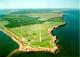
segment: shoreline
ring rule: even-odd
[[[57,45],[55,47],[51,48],[27,48],[25,44],[26,43],[22,43],[24,42],[18,39],[20,38],[14,34],[6,29],[5,27],[1,27],[3,28],[1,30],[10,37],[11,37],[11,39],[19,44],[19,48],[17,50],[25,52],[27,52],[34,51],[32,52],[39,51],[46,51],[44,52],[48,51],[46,52],[51,52],[55,54],[59,52],[60,50],[60,46],[56,44],[57,38],[56,40],[56,36],[55,36],[50,33],[50,36],[53,36],[51,38],[53,37],[54,39],[54,41],[53,42]],[[58,28],[64,25],[66,24],[64,24],[62,25],[53,27],[51,31],[53,30],[53,31]],[[8,56],[8,57],[15,53],[13,50]],[[54,28],[55,28],[55,29],[54,30]],[[52,40],[52,39],[51,39],[51,40]]]

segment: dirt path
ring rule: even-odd
[[[19,47],[19,50],[23,50],[23,48],[25,45],[23,41],[21,40],[20,39],[20,38],[11,32],[9,31],[5,28],[4,28],[0,30],[2,30],[2,31],[10,37],[11,37],[11,39],[18,43]]]
[[[55,53],[55,51],[59,49],[57,45],[52,48],[39,48],[33,47],[35,48],[31,47],[32,48],[27,47],[25,43],[17,36],[8,30],[4,27],[3,26],[1,30],[5,33],[10,37],[11,37],[12,41],[13,40],[19,44],[19,48],[16,50],[15,50],[11,53],[8,55],[10,56],[16,52],[17,50],[26,52],[33,51],[46,51],[50,52]],[[52,33],[50,33],[52,29],[48,31],[52,38],[51,41],[54,42],[56,41],[56,36],[54,37],[50,34]],[[55,44],[56,44],[56,43],[55,42]]]

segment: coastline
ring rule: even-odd
[[[42,55],[43,52],[37,54],[35,54],[35,52],[31,52],[31,54],[29,52],[19,52],[17,53],[17,52],[15,54],[12,54],[12,56],[11,57],[18,57],[19,56],[20,57],[20,56],[23,57],[23,55],[26,57],[30,57],[30,56],[28,56],[27,54],[30,54],[31,55],[31,57],[35,57],[36,55],[39,55],[39,57],[43,56],[42,57],[56,57],[57,56],[57,57],[65,57],[67,55],[67,56],[73,56],[74,57],[75,56],[76,57],[76,56],[79,56],[79,53],[78,53],[79,49],[78,49],[78,39],[79,37],[78,36],[80,35],[78,34],[79,31],[77,30],[78,29],[78,20],[80,19],[78,18],[79,15],[78,15],[78,11],[80,11],[78,9],[76,10],[76,9],[61,9],[62,10],[58,9],[59,11],[58,12],[61,12],[64,13],[64,20],[66,22],[69,24],[65,25],[65,26],[58,28],[53,31],[53,34],[57,36],[57,40],[56,43],[60,45],[61,50],[56,54],[54,55],[53,53],[49,54],[51,52]],[[9,50],[9,48],[6,48],[4,47],[3,51],[0,53],[5,52],[6,49]],[[2,43],[6,43],[7,44],[7,41]],[[57,10],[51,9],[52,10],[56,11]],[[11,53],[11,52],[15,52],[11,50],[11,52],[10,52]],[[4,37],[1,38],[5,39]],[[75,35],[74,35],[74,32],[75,32]],[[14,45],[11,45],[11,47]],[[19,54],[19,55],[16,55],[16,54]],[[10,39],[12,39],[9,37]],[[71,52],[69,53],[69,51]],[[23,54],[22,56],[21,54]],[[19,47],[17,48],[18,49]],[[76,13],[74,14],[74,13]],[[1,24],[1,25],[3,25]],[[74,26],[74,25],[76,25]],[[73,28],[73,27],[75,27]],[[73,29],[75,29],[73,30]],[[3,32],[1,31],[1,32]],[[58,41],[58,40],[60,40]],[[76,41],[74,42],[74,41]],[[74,44],[76,44],[74,45]],[[75,47],[73,48],[73,47]],[[33,55],[35,55],[33,56]],[[3,56],[3,57],[5,57]],[[3,19],[3,18],[2,18]],[[2,22],[2,21],[1,21]],[[74,30],[75,30],[75,31]],[[12,40],[13,41],[13,40]],[[74,43],[74,44],[73,43]],[[36,52],[37,53],[37,52]],[[6,53],[5,53],[6,54]],[[49,55],[48,54],[49,54]],[[16,56],[15,55],[16,55]],[[38,57],[38,56],[37,56]]]
[[[61,45],[57,45],[56,42],[57,41],[56,36],[55,36],[50,33],[50,35],[55,39],[53,39],[56,45],[55,47],[51,48],[28,48],[24,45],[26,44],[22,42],[24,41],[19,40],[19,37],[14,34],[8,30],[4,27],[2,27],[2,31],[10,37],[11,37],[11,39],[19,44],[19,48],[15,51],[17,51],[17,50],[25,52],[34,51],[32,52],[39,51],[44,51],[51,52],[55,54],[59,52],[61,47],[59,46]],[[64,25],[66,24],[63,24],[63,25],[52,27],[52,30],[50,31],[54,30]],[[12,51],[13,52],[9,54],[8,57],[9,57],[16,52]],[[54,28],[55,28],[55,29],[54,29]]]

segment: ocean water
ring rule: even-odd
[[[8,36],[4,33],[5,32],[0,31],[0,57],[5,57],[14,50],[18,48],[20,46],[15,42]]]
[[[79,10],[78,10],[72,9],[74,10],[69,10],[63,11],[65,15],[64,16],[65,23],[66,22],[68,23],[64,26],[58,29],[53,32],[56,36],[57,34],[57,37],[59,40],[58,44],[61,46],[61,51],[57,54],[60,55],[62,57],[78,57],[79,55],[79,30],[80,32],[79,27]]]
[[[0,30],[0,57],[5,57],[14,50],[19,48],[19,45],[10,38],[10,37]],[[6,10],[0,9],[0,21],[3,20],[3,19],[5,15],[8,11],[9,10]]]

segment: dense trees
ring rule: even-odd
[[[56,17],[51,18],[44,21],[40,20],[40,17],[32,17],[28,16],[25,14],[8,14],[10,15],[6,15],[4,19],[8,21],[9,23],[6,25],[4,26],[11,27],[18,27],[28,25],[35,24],[39,24],[47,21],[58,22],[63,22],[64,21],[62,16]]]
[[[20,15],[21,16],[6,16],[5,19],[6,20],[9,22],[6,26],[9,27],[17,27],[26,25],[37,24],[44,22],[40,20],[39,21],[39,17],[32,17]]]

